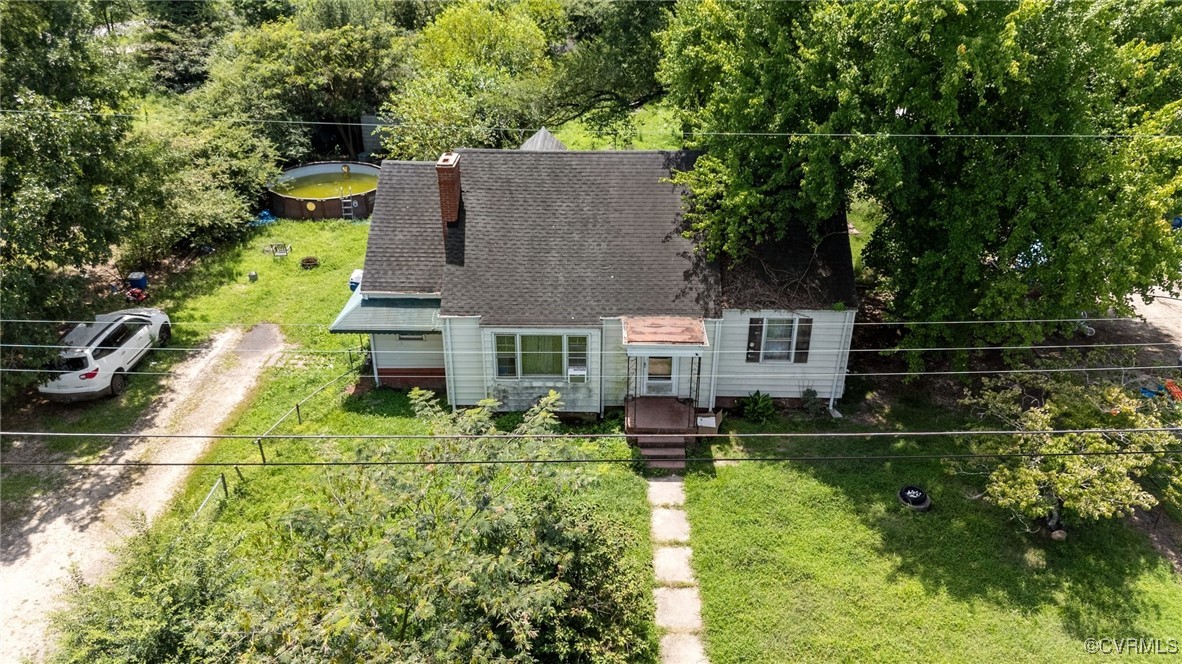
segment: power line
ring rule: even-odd
[[[780,371],[764,373],[710,374],[718,378],[764,378],[781,377],[802,378],[831,378],[836,375],[851,377],[896,377],[934,375],[997,375],[1039,373],[1058,373],[1124,371],[1148,371],[1182,369],[1182,364],[1165,365],[1090,367],[1068,367],[1046,368],[960,370],[930,370],[883,372],[841,372],[837,371],[799,372],[790,372]],[[25,373],[62,374],[77,373],[83,370],[73,369],[44,369],[0,368],[1,373]],[[499,377],[496,380],[507,381],[534,378],[541,380],[551,379],[557,381],[566,382],[562,376],[526,376],[509,378]],[[178,375],[176,372],[130,371],[120,371],[122,375],[144,375],[165,376]],[[399,378],[441,378],[434,374],[402,374]],[[599,375],[606,379],[630,378],[633,374],[616,374],[604,373]]]
[[[898,327],[921,325],[976,325],[999,324],[1046,323],[1144,322],[1143,318],[1135,316],[1094,318],[1088,317],[1059,318],[993,319],[976,320],[924,321],[855,321],[851,323],[839,322],[814,321],[813,328],[855,326],[894,326]],[[239,322],[186,321],[182,319],[169,322],[174,326],[204,326],[209,327],[252,326],[264,324],[293,327],[329,327],[329,323],[296,323],[269,321]],[[74,324],[91,324],[96,320],[28,319],[0,319],[0,323],[51,324],[57,325]],[[739,327],[747,327],[748,323],[740,321],[721,321],[722,326]],[[1176,316],[1164,316],[1165,320],[1182,320],[1182,315]],[[575,326],[571,328],[590,329],[601,329],[594,326]],[[367,334],[362,332],[343,332],[339,334]],[[703,320],[720,320],[707,318]]]
[[[511,433],[481,434],[270,434],[262,435],[238,434],[143,434],[108,432],[98,433],[70,432],[0,431],[0,436],[19,437],[43,437],[64,438],[97,437],[123,439],[149,438],[172,439],[257,440],[453,440],[516,439],[528,438],[541,440],[584,439],[613,439],[629,436],[625,433],[549,433],[526,435]],[[631,435],[658,438],[789,438],[890,438],[913,437],[988,436],[1021,436],[1087,434],[1158,433],[1182,433],[1182,427],[1135,427],[1131,428],[1084,428],[1035,431],[1027,430],[1004,430],[896,431],[842,432],[767,432],[636,434]]]
[[[552,458],[546,459],[419,460],[350,461],[286,461],[194,462],[62,462],[40,461],[14,462],[0,461],[0,466],[22,467],[35,466],[74,467],[265,467],[358,467],[381,466],[453,466],[568,465],[622,463],[644,463],[642,458]],[[1182,455],[1182,449],[1137,451],[1039,452],[975,453],[953,453],[894,455],[885,454],[865,455],[793,455],[706,457],[685,457],[684,462],[838,462],[861,461],[894,461],[1063,457],[1166,456]]]
[[[931,352],[1021,350],[1087,349],[1168,346],[1175,345],[1171,340],[1162,342],[1075,344],[1049,345],[983,346],[948,347],[917,347],[855,348],[846,350],[834,348],[810,348],[808,354],[873,353]],[[236,349],[227,352],[240,353],[319,354],[326,355],[359,353],[359,349],[286,349],[275,351],[268,349]],[[0,343],[0,348],[33,348],[71,350],[100,349],[110,349],[119,347],[77,345]],[[367,352],[377,355],[438,355],[438,351],[428,350],[378,350],[370,348]],[[188,352],[210,350],[204,346],[170,346],[153,347],[153,351]],[[473,355],[492,356],[495,352],[482,350],[452,350],[451,355]],[[729,350],[715,348],[712,354],[748,354],[747,349]]]
[[[1104,140],[1182,138],[1182,134],[1072,133],[1000,133],[982,134],[960,133],[884,132],[869,132],[743,131],[719,131],[679,130],[684,137],[696,136],[775,138],[892,139],[896,138],[911,139],[920,138],[929,139],[1100,139]],[[539,131],[540,127],[522,127],[432,124],[398,124],[270,119],[250,117],[208,118],[209,122],[217,121],[262,124],[359,127],[382,128],[387,131],[410,131],[443,129],[454,130],[507,132],[525,135]],[[96,111],[50,110],[0,109],[0,113],[26,115],[64,115],[139,118],[140,114]],[[589,133],[614,134],[612,130],[584,129]]]
[[[725,4],[807,4],[817,0],[716,0]],[[600,0],[608,4],[654,3],[661,4],[673,4],[688,0]],[[436,4],[456,4],[464,0],[384,0],[392,4],[416,2],[426,2]],[[1014,0],[961,0],[973,4],[1019,4]],[[1111,4],[1106,0],[1057,0],[1066,4]],[[33,3],[75,2],[77,0],[9,0],[12,2]],[[211,0],[140,0],[146,3],[168,3],[201,1],[206,2]],[[923,4],[950,4],[945,0],[897,0],[901,3],[905,1],[916,2]],[[859,4],[877,2],[882,0],[837,0],[845,4]],[[1182,0],[1157,0],[1163,4],[1174,4]]]

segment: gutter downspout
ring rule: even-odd
[[[721,333],[722,319],[716,319],[714,322],[714,342],[712,350],[711,377],[709,395],[709,409],[712,413],[715,409],[717,369],[719,360],[719,352],[721,348]]]
[[[443,330],[444,334],[445,376],[445,383],[447,394],[447,398],[454,413],[457,409],[454,398],[453,385],[453,363],[451,333],[450,329],[451,323],[451,318],[444,318]]]
[[[375,387],[381,387],[378,369],[378,352],[376,348],[376,341],[374,333],[370,333],[369,337],[371,348],[371,352],[373,359],[373,376],[375,383]]]
[[[848,363],[849,351],[852,344],[852,326],[856,315],[856,311],[848,311],[845,324],[843,327],[843,337],[841,343],[839,361],[834,373],[833,381],[831,385],[831,395],[829,401],[829,410],[835,417],[839,417],[840,413],[835,408],[835,404],[837,396],[837,385],[839,380],[848,369]]]
[[[604,413],[604,364],[606,341],[605,319],[601,318],[601,324],[599,332],[599,346],[600,344],[598,371],[599,375],[598,406],[599,416],[602,420]]]

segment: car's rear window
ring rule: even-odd
[[[84,370],[88,367],[89,363],[86,357],[71,357],[69,358],[60,358],[50,363],[47,368],[52,371],[61,372],[72,372]]]

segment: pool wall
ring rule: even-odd
[[[345,197],[311,198],[290,196],[269,190],[271,212],[278,217],[296,219],[321,219],[344,218],[343,208],[347,205],[353,205],[353,218],[359,219],[366,218],[372,213],[377,188]],[[277,183],[304,176],[341,172],[341,166],[348,165],[352,173],[365,173],[377,176],[381,170],[378,166],[362,162],[335,161],[311,163],[287,170],[277,179]]]

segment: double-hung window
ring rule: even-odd
[[[747,355],[747,362],[776,362],[807,363],[809,355],[813,322],[811,318],[750,318]]]
[[[579,383],[586,382],[588,359],[588,336],[578,335],[498,334],[495,337],[496,377],[500,379],[533,378],[550,379],[563,379]]]

